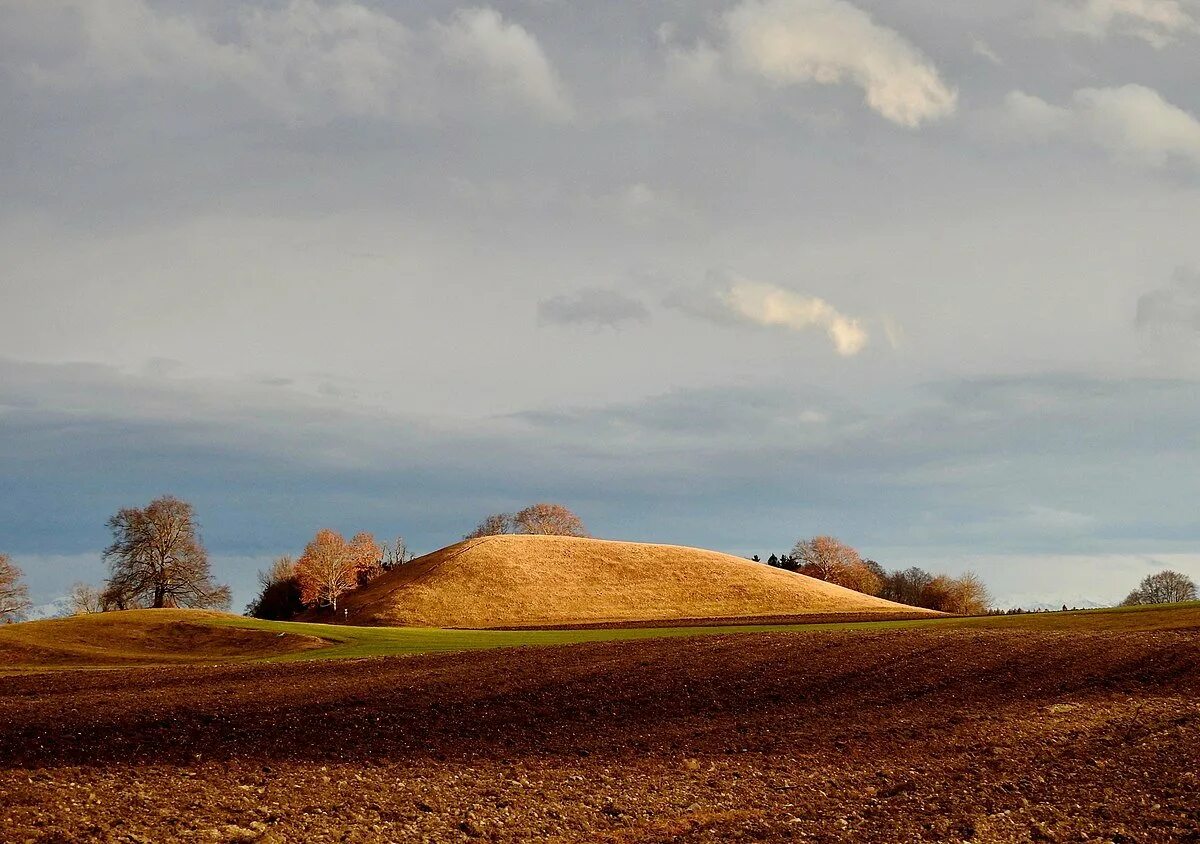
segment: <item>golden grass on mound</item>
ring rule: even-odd
[[[504,535],[465,541],[415,560],[345,597],[338,609],[347,608],[349,623],[361,624],[475,628],[566,625],[613,622],[866,613],[936,615],[733,556],[695,548],[551,536]]]
[[[322,640],[308,636],[212,625],[211,620],[237,616],[209,611],[160,609],[113,612],[0,626],[0,669],[19,667],[89,667],[154,664],[172,664],[264,658],[324,646]]]

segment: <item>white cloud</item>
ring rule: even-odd
[[[1117,161],[1161,168],[1178,159],[1200,167],[1200,119],[1165,100],[1153,89],[1133,84],[1120,87],[1078,89],[1067,106],[1055,106],[1035,96],[1014,90],[1006,99],[1003,112],[1012,135],[1040,140],[1062,136],[1089,143],[1105,150]]]
[[[1075,0],[1069,3],[1050,3],[1041,8],[1042,23],[1050,29],[1085,36],[1097,41],[1102,41],[1115,34],[1138,38],[1159,49],[1175,41],[1182,35],[1200,33],[1200,23],[1196,16],[1196,4],[1190,0]]]
[[[749,324],[801,332],[816,328],[824,330],[840,356],[854,356],[865,348],[870,337],[859,319],[848,317],[821,298],[802,295],[770,284],[736,278],[716,289],[675,291],[665,302],[667,306],[715,322],[729,324]]]
[[[868,107],[892,122],[912,129],[955,112],[957,93],[943,81],[934,63],[899,33],[875,22],[869,14],[844,0],[745,0],[723,15],[718,48],[702,41],[689,51],[672,50],[669,67],[676,77],[706,84],[723,72],[741,73],[778,87],[809,84],[833,85],[847,82],[863,90]]]
[[[350,1],[291,0],[282,6],[241,6],[233,19],[217,21],[158,9],[143,0],[68,0],[64,3],[30,7],[23,23],[34,39],[10,47],[23,55],[8,59],[39,84],[69,88],[144,82],[196,89],[233,88],[259,107],[294,120],[323,121],[338,116],[372,117],[407,122],[430,122],[451,114],[518,107],[555,121],[568,118],[571,108],[561,83],[533,35],[488,8],[462,9],[445,22],[432,21],[416,30],[382,11]]]
[[[495,94],[534,106],[549,118],[564,119],[571,117],[571,106],[560,82],[536,39],[518,24],[505,22],[498,12],[487,8],[458,10],[450,24],[435,24],[445,55],[473,71],[479,71],[479,76]]]
[[[868,336],[858,320],[843,315],[827,302],[819,298],[803,296],[771,285],[742,280],[735,282],[724,295],[725,302],[732,311],[748,321],[765,326],[776,326],[795,331],[803,331],[813,327],[824,328],[839,355],[852,356],[860,352],[867,344]]]

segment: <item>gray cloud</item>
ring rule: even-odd
[[[327,3],[314,0],[291,0],[277,7],[246,6],[230,19],[214,21],[202,14],[168,10],[143,0],[71,0],[31,10],[24,26],[36,37],[12,44],[10,59],[31,81],[45,88],[86,89],[142,83],[186,90],[235,91],[259,107],[286,119],[322,123],[343,115],[422,123],[477,110],[521,108],[555,121],[572,115],[568,96],[536,39],[528,31],[489,8],[461,8],[443,21],[434,20],[414,29],[378,8],[353,2]]]
[[[66,0],[0,4],[0,171],[6,175],[0,223],[0,449],[0,547],[41,568],[38,590],[72,579],[66,569],[104,546],[103,521],[116,508],[169,490],[196,500],[224,576],[252,585],[254,560],[297,548],[318,526],[406,533],[421,550],[455,539],[483,513],[553,497],[573,504],[600,535],[705,545],[747,554],[788,547],[800,533],[834,530],[883,561],[981,567],[1009,590],[1070,597],[1070,580],[1094,580],[1119,599],[1132,572],[1194,550],[1196,384],[1167,376],[1196,370],[1188,288],[1144,283],[1199,260],[1195,236],[1195,36],[1160,15],[1163,3],[1064,3],[1097,19],[1100,29],[1043,38],[1035,0],[938,8],[927,2],[809,0],[598,3],[353,0]],[[1027,91],[1020,143],[994,143],[955,114],[999,111],[1012,90]],[[549,314],[623,330],[538,330],[534,314],[561,295]],[[708,280],[661,303],[680,278]],[[736,291],[725,267],[762,286]],[[871,343],[853,351],[855,321]],[[644,303],[651,325],[622,297]],[[1140,296],[1144,326],[1130,324]]]
[[[1043,3],[1039,10],[1039,21],[1045,29],[1054,32],[1063,32],[1087,37],[1095,41],[1102,41],[1114,35],[1120,35],[1139,39],[1160,49],[1186,36],[1200,34],[1200,6],[1191,0],[1079,0],[1056,1]]]
[[[1176,269],[1171,285],[1148,292],[1139,297],[1135,317],[1135,325],[1140,332],[1158,338],[1166,337],[1190,340],[1200,339],[1200,271],[1193,268],[1181,267]]]
[[[539,323],[554,325],[581,325],[616,328],[625,323],[649,321],[650,313],[641,301],[615,290],[599,288],[590,288],[571,294],[555,296],[539,301],[537,308]]]

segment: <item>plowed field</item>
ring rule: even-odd
[[[847,632],[753,633],[363,660],[43,673],[2,678],[0,701],[0,837],[3,841],[596,841],[707,842],[1106,841],[1145,842],[1200,841],[1200,640],[1195,630],[1070,632],[947,628]]]

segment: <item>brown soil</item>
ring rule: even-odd
[[[908,607],[742,558],[696,548],[554,536],[505,535],[462,542],[413,561],[348,594],[339,606],[355,624],[471,628],[553,627],[631,622],[641,626],[650,621],[695,622],[708,618],[791,617],[813,614],[906,614],[910,617],[939,615],[930,611]],[[310,620],[341,621],[330,613]]]
[[[0,689],[0,835],[3,841],[419,841],[726,842],[1095,841],[1148,843],[1200,841],[1200,642],[1194,632],[1044,632],[952,629],[837,633],[746,634],[355,661],[63,672],[5,678]]]
[[[205,619],[223,617],[221,613],[186,610],[134,610],[41,621],[0,627],[0,671],[34,665],[49,668],[88,667],[99,665],[143,665],[147,664],[221,662],[276,656],[324,646],[325,642],[315,637],[217,626],[204,623]]]

